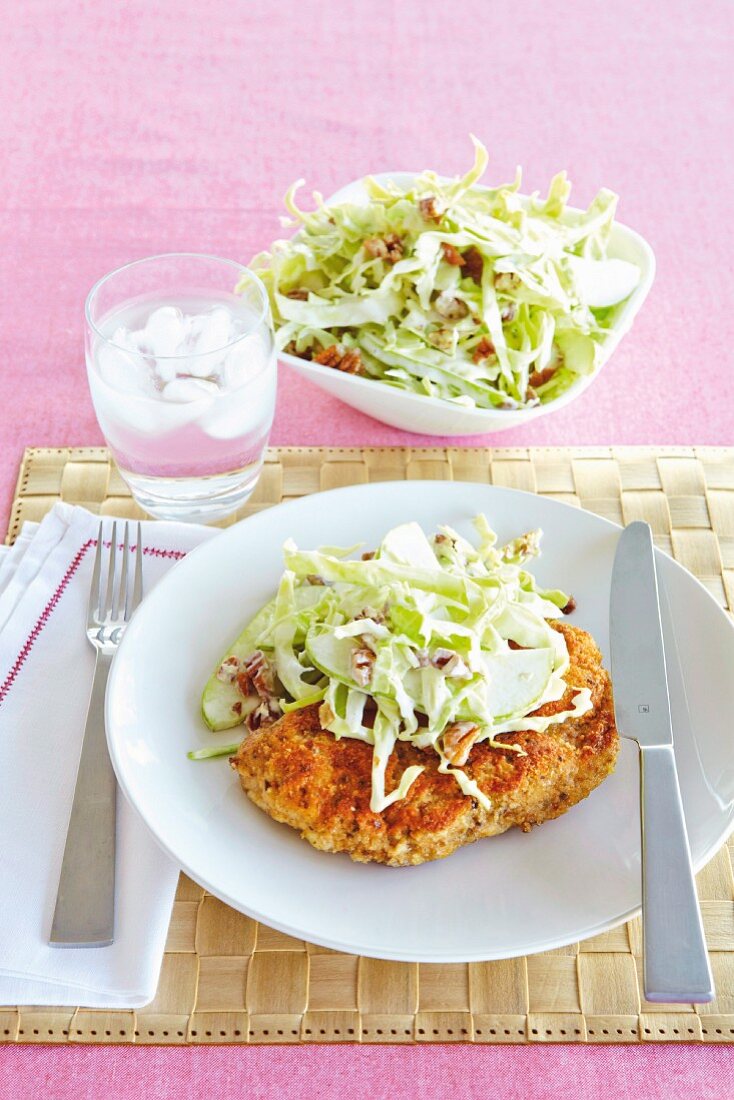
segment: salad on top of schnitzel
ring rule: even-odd
[[[213,731],[244,724],[249,734],[273,725],[286,716],[310,707],[317,713],[320,727],[334,739],[355,739],[371,751],[369,808],[377,815],[408,796],[425,767],[421,754],[387,785],[388,763],[397,745],[407,743],[432,757],[440,774],[452,777],[460,792],[489,811],[493,800],[466,768],[474,747],[483,744],[507,754],[528,755],[514,734],[543,734],[553,726],[584,717],[593,707],[590,689],[582,685],[570,692],[566,677],[570,662],[566,633],[552,622],[575,605],[565,592],[541,589],[525,565],[539,552],[541,532],[532,531],[501,546],[484,515],[475,517],[476,540],[471,541],[445,525],[429,538],[417,523],[406,523],[388,531],[375,551],[352,557],[358,547],[300,550],[290,541],[284,547],[284,570],[276,595],[258,612],[213,672],[203,693],[203,717]],[[197,758],[235,750],[235,745],[190,754]]]

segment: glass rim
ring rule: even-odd
[[[187,252],[168,252],[153,255],[130,261],[106,273],[94,283],[87,295],[84,308],[85,319],[89,328],[106,344],[128,354],[137,354],[129,348],[116,343],[101,331],[91,316],[91,303],[106,282],[115,276],[138,266],[160,260],[183,259],[207,260],[227,265],[238,270],[241,276],[246,276],[257,289],[260,299],[260,310],[256,319],[247,329],[225,345],[207,351],[186,353],[169,356],[154,356],[156,360],[178,361],[196,359],[226,351],[254,332],[266,319],[269,307],[269,301],[266,289],[261,279],[246,265],[237,261],[207,253]],[[139,352],[144,358],[154,358]]]

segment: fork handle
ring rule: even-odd
[[[116,793],[116,780],[107,749],[104,719],[104,700],[111,657],[98,650],[72,808],[67,834],[49,943],[53,947],[84,947],[107,946],[113,942],[114,931]]]
[[[644,994],[648,1001],[668,1003],[707,1003],[714,999],[714,989],[696,890],[672,745],[640,748],[641,774],[643,902]]]

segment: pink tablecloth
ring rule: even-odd
[[[277,235],[280,196],[298,175],[325,193],[371,169],[430,166],[450,174],[468,165],[470,129],[489,144],[493,180],[504,180],[522,162],[528,188],[542,188],[557,168],[568,168],[581,204],[603,183],[621,193],[620,217],[648,237],[658,255],[658,280],[634,330],[594,386],[574,406],[520,430],[480,441],[501,444],[732,443],[732,278],[730,216],[732,49],[734,6],[727,0],[642,5],[635,0],[499,3],[490,0],[331,2],[308,0],[167,0],[96,4],[75,0],[28,0],[5,7],[0,64],[2,176],[0,183],[0,519],[5,517],[23,445],[100,443],[87,393],[82,360],[82,308],[86,290],[100,274],[129,259],[174,248],[205,251],[245,260]],[[723,1096],[734,1089],[728,1050],[666,1047],[654,1049],[191,1050],[3,1050],[1,1095],[37,1096],[45,1080],[52,1096],[132,1095],[128,1075],[143,1077],[146,1097],[223,1087],[220,1095],[352,1097],[456,1095],[615,1095],[640,1097]],[[273,440],[282,444],[423,444],[435,441],[390,429],[332,401],[284,370]]]

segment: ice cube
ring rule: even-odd
[[[221,307],[216,307],[210,311],[185,318],[187,325],[186,346],[189,357],[187,361],[187,373],[203,378],[220,378],[223,370],[223,350],[234,338],[232,317],[229,311]]]
[[[136,353],[140,350],[134,333],[123,326],[118,326],[115,330],[111,338],[111,342],[118,347],[123,348]]]
[[[186,334],[186,326],[183,315],[178,308],[171,306],[164,306],[153,311],[148,318],[144,328],[135,334],[141,347],[145,349],[152,357],[157,358],[176,356],[182,352]]]
[[[178,403],[187,403],[200,402],[205,399],[210,399],[219,393],[219,389],[215,383],[203,379],[191,377],[179,377],[167,383],[162,392],[162,396],[166,401]]]
[[[233,317],[229,310],[222,307],[215,307],[212,311],[189,318],[190,334],[193,339],[193,349],[196,354],[205,354],[223,349],[234,339]]]
[[[102,344],[97,348],[96,361],[97,370],[104,382],[116,391],[133,394],[150,392],[149,372],[146,364],[133,354],[123,351],[115,338],[115,346],[108,343]]]
[[[202,430],[211,437],[217,439],[233,439],[263,434],[272,420],[275,405],[276,387],[276,371],[273,363],[273,367],[262,371],[246,385],[233,392],[221,393],[217,400],[213,402],[201,420]]]
[[[225,357],[222,378],[224,386],[228,389],[234,389],[257,377],[268,364],[270,357],[270,349],[260,334],[254,333],[239,340],[230,348]]]

